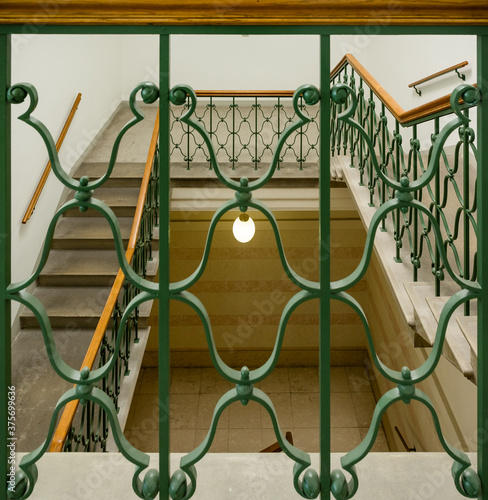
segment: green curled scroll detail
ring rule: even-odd
[[[120,427],[117,416],[117,412],[113,403],[109,396],[100,389],[93,387],[88,391],[84,391],[82,396],[85,401],[89,400],[101,406],[106,412],[116,445],[121,453],[127,460],[135,465],[135,469],[132,482],[133,488],[138,497],[146,500],[155,498],[159,489],[155,483],[155,474],[153,470],[147,472],[143,481],[138,477],[148,467],[150,459],[148,455],[134,448],[125,437]],[[19,474],[19,478],[23,480],[19,484],[19,490],[13,493],[17,496],[10,497],[22,500],[26,499],[32,494],[37,478],[37,468],[36,464],[42,457],[48,448],[54,433],[59,412],[69,402],[80,398],[81,393],[78,385],[77,387],[69,390],[58,400],[51,420],[47,438],[40,447],[22,458],[19,467],[24,475]]]
[[[124,334],[125,326],[130,316],[136,307],[147,301],[156,299],[156,297],[146,292],[142,292],[135,296],[129,303],[125,309],[118,328],[114,349],[110,358],[104,365],[90,372],[89,378],[83,377],[83,371],[76,370],[71,367],[64,361],[57,348],[53,335],[49,317],[43,305],[36,296],[23,290],[8,297],[24,305],[32,311],[38,322],[41,330],[49,361],[55,372],[63,379],[71,383],[85,385],[93,384],[99,381],[109,373],[115,364],[120,348]]]
[[[476,299],[478,295],[469,290],[459,290],[447,301],[442,310],[437,329],[434,343],[427,359],[420,367],[411,371],[409,379],[405,380],[402,372],[393,370],[385,365],[378,356],[374,343],[370,327],[366,315],[358,301],[346,292],[340,292],[331,296],[332,298],[349,305],[359,316],[365,330],[368,344],[373,362],[381,374],[387,379],[397,384],[413,385],[422,381],[432,374],[436,367],[441,356],[448,325],[453,313],[462,304],[472,299]]]
[[[316,295],[304,290],[302,290],[291,297],[285,306],[281,316],[274,348],[270,357],[264,365],[250,372],[249,376],[246,380],[242,380],[240,371],[229,367],[221,358],[218,352],[215,342],[209,317],[205,307],[201,301],[193,294],[187,291],[181,292],[172,296],[173,299],[183,302],[193,308],[200,318],[203,325],[212,362],[219,374],[227,380],[236,384],[251,385],[258,382],[268,376],[274,368],[278,360],[288,320],[295,309],[304,302],[316,298]]]
[[[331,474],[331,491],[337,500],[347,500],[353,497],[359,488],[359,479],[355,467],[369,452],[373,446],[384,413],[391,405],[399,401],[405,401],[406,395],[400,386],[389,391],[381,397],[375,408],[369,430],[362,442],[354,449],[341,458],[341,467],[351,475],[351,479],[347,481],[342,470],[334,470]],[[438,417],[433,404],[428,396],[417,388],[412,387],[412,390],[408,396],[407,401],[416,400],[424,404],[431,413],[439,440],[446,453],[454,460],[452,468],[452,472],[456,489],[462,495],[468,498],[477,498],[481,491],[481,485],[478,474],[471,467],[471,462],[466,454],[449,444],[444,438]]]
[[[237,200],[229,200],[222,205],[214,214],[211,221],[208,232],[203,255],[200,263],[196,270],[186,279],[170,284],[170,289],[171,293],[175,294],[188,289],[196,283],[205,270],[210,252],[213,237],[217,224],[225,213],[239,206],[241,202]],[[281,262],[284,270],[287,275],[294,284],[303,289],[316,294],[319,290],[319,286],[318,282],[308,280],[297,274],[290,265],[286,257],[277,221],[272,212],[267,208],[265,204],[258,200],[253,200],[248,202],[249,207],[257,209],[266,216],[273,229]]]
[[[19,104],[24,102],[27,97],[31,100],[27,111],[17,118],[24,122],[36,130],[44,141],[52,168],[54,173],[61,183],[67,187],[76,191],[88,192],[97,188],[104,184],[110,177],[116,161],[120,144],[123,137],[128,130],[138,123],[143,120],[145,116],[139,108],[136,101],[137,92],[141,91],[141,96],[144,102],[148,104],[155,102],[159,96],[159,89],[153,82],[144,82],[135,87],[131,94],[129,100],[129,105],[134,117],[122,129],[115,140],[106,173],[96,181],[83,183],[74,179],[67,174],[61,165],[53,137],[45,125],[39,120],[31,115],[36,108],[38,103],[38,94],[36,89],[31,83],[19,83],[12,86],[7,90],[7,101],[12,104]]]
[[[320,92],[314,85],[306,84],[299,87],[294,93],[292,102],[294,110],[298,118],[294,123],[288,124],[279,139],[268,170],[259,178],[254,181],[243,184],[232,179],[225,174],[221,169],[215,153],[210,135],[202,125],[192,117],[197,105],[197,97],[195,91],[188,85],[180,84],[175,86],[171,89],[169,98],[172,103],[180,106],[184,104],[189,100],[188,110],[182,114],[179,121],[195,129],[201,136],[208,149],[211,164],[217,176],[222,183],[229,188],[239,192],[246,193],[256,190],[264,186],[272,177],[277,167],[281,150],[289,136],[296,130],[310,122],[310,118],[304,114],[300,107],[299,101],[302,97],[307,105],[316,105],[320,100]]]
[[[47,261],[50,252],[56,224],[63,213],[72,208],[81,207],[92,208],[98,211],[107,221],[111,229],[114,243],[119,265],[128,281],[136,287],[143,291],[154,294],[157,294],[160,285],[143,278],[136,273],[129,264],[126,257],[119,224],[116,216],[109,206],[100,200],[93,198],[84,201],[80,201],[76,199],[66,202],[55,214],[48,228],[42,251],[41,258],[37,268],[31,276],[25,280],[9,285],[7,290],[10,295],[26,288],[36,280],[42,271]]]
[[[173,500],[189,500],[196,490],[196,479],[197,475],[195,466],[207,453],[213,441],[220,416],[227,406],[235,402],[241,401],[243,397],[237,388],[229,391],[222,396],[216,405],[209,431],[200,445],[191,452],[183,457],[180,462],[180,468],[172,475],[170,483],[170,495]],[[317,472],[310,467],[311,462],[308,454],[292,445],[287,441],[279,426],[275,409],[269,397],[261,390],[251,387],[251,391],[246,395],[246,400],[254,401],[262,405],[269,412],[277,439],[284,453],[295,462],[294,469],[294,485],[296,490],[302,497],[307,499],[316,498],[320,492],[320,482]],[[299,476],[305,472],[301,481]],[[190,480],[189,484],[186,479],[187,475]]]
[[[418,179],[411,182],[405,177],[405,181],[400,182],[389,178],[379,166],[372,141],[365,129],[352,118],[357,110],[357,98],[354,91],[347,85],[341,83],[333,86],[331,90],[331,99],[338,104],[344,104],[350,99],[349,104],[345,111],[338,114],[337,119],[345,122],[357,131],[368,147],[376,174],[386,185],[400,193],[410,193],[427,186],[434,176],[438,168],[439,160],[448,137],[458,128],[469,124],[470,119],[462,113],[463,109],[477,105],[481,100],[481,92],[474,86],[467,84],[462,84],[455,88],[450,97],[450,103],[456,117],[443,127],[434,144],[433,151],[427,168]],[[463,105],[458,101],[463,100]]]
[[[359,282],[363,277],[367,271],[373,250],[375,234],[381,222],[387,215],[390,212],[397,208],[401,209],[405,207],[415,209],[425,214],[430,220],[435,237],[436,244],[440,255],[441,260],[446,270],[454,282],[463,288],[471,291],[475,293],[479,293],[481,289],[479,283],[461,277],[454,272],[448,259],[446,249],[442,243],[442,234],[440,230],[439,224],[435,217],[423,204],[416,200],[404,201],[397,198],[388,201],[381,205],[376,211],[371,220],[370,226],[368,231],[362,258],[356,269],[347,277],[331,283],[331,293],[335,294],[350,288]]]

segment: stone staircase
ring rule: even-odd
[[[431,347],[434,342],[440,315],[445,304],[452,295],[460,289],[448,276],[442,281],[440,297],[435,297],[434,279],[429,266],[424,266],[419,269],[418,281],[413,281],[410,252],[406,244],[401,250],[401,263],[395,262],[394,258],[396,246],[392,236],[394,229],[387,224],[387,232],[377,231],[375,238],[375,249],[391,286],[392,296],[404,316],[409,327],[413,342],[415,347]],[[471,301],[471,316],[465,316],[462,307],[457,308],[448,326],[442,355],[461,371],[466,378],[476,383],[477,363],[477,336],[476,301]],[[337,180],[344,180],[348,186],[366,230],[370,227],[371,220],[377,208],[369,206],[369,190],[359,184],[359,170],[350,167],[350,162],[348,156],[339,156],[331,159],[331,169]],[[446,207],[447,217],[452,216],[457,208],[457,199],[451,205]],[[471,249],[476,249],[476,238],[471,235]]]
[[[107,222],[97,211],[89,209],[85,214],[74,208],[66,212],[56,226],[51,252],[33,293],[44,305],[49,316],[58,348],[67,363],[75,369],[79,369],[103,310],[119,268],[111,231]],[[45,439],[53,409],[57,400],[71,385],[55,374],[47,358],[41,332],[36,319],[30,309],[24,308],[20,316],[21,329],[12,346],[13,366],[13,382],[17,389],[18,401],[18,451],[34,450]],[[157,111],[155,107],[145,107],[146,119],[129,131],[122,142],[117,162],[110,180],[93,195],[111,207],[118,219],[123,239],[127,247]],[[90,151],[72,176],[76,178],[87,175],[91,180],[100,177],[106,170],[113,141],[119,130],[132,117],[127,105],[117,110],[110,123],[95,140]],[[148,322],[152,303],[147,302],[140,306],[138,324],[140,341],[131,348],[130,373],[122,382],[119,417],[123,429],[128,412],[150,329]],[[147,279],[155,279],[158,268],[157,252],[153,252],[153,261],[148,263]],[[153,250],[158,249],[158,232],[156,227],[153,242]],[[71,199],[74,193],[68,193],[67,199]]]

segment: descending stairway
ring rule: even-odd
[[[49,258],[38,280],[34,294],[44,305],[49,316],[58,348],[67,363],[79,370],[119,268],[110,226],[94,209],[82,214],[77,208],[66,212],[57,224]],[[22,329],[13,343],[13,382],[17,389],[19,414],[18,431],[18,451],[33,450],[45,439],[52,411],[58,399],[71,386],[55,374],[49,363],[37,321],[30,309],[24,309],[20,317]],[[146,119],[129,131],[122,142],[117,162],[110,180],[93,195],[111,207],[118,219],[125,246],[128,242],[145,166],[157,108],[145,107]],[[119,108],[108,127],[96,139],[93,148],[73,175],[77,179],[85,175],[92,179],[100,177],[106,170],[114,137],[132,116],[127,106]],[[152,302],[140,305],[138,322],[140,342],[132,349],[130,364],[132,373],[122,383],[119,417],[123,428],[150,329],[148,323]],[[154,258],[148,264],[147,279],[154,279],[158,269],[157,252],[153,252]],[[156,228],[153,239],[153,249],[158,249],[158,233]],[[68,200],[74,195],[69,192]]]
[[[429,266],[420,267],[417,282],[413,281],[410,250],[406,244],[401,250],[402,263],[398,263],[393,259],[396,247],[393,237],[393,228],[387,223],[387,232],[377,231],[375,238],[375,248],[393,292],[393,297],[411,329],[413,344],[417,347],[431,347],[434,342],[441,312],[446,302],[459,288],[450,278],[447,271],[441,285],[441,293],[439,297],[435,297],[434,279]],[[465,377],[476,384],[477,350],[477,338],[476,301],[471,301],[471,316],[465,316],[461,306],[455,311],[446,331],[446,338],[442,354],[447,359],[462,372]],[[339,156],[331,159],[331,168],[337,178],[345,181],[352,195],[366,230],[367,230],[378,207],[369,207],[369,190],[359,184],[359,171],[355,168],[350,168],[350,159],[346,156]],[[450,217],[458,209],[457,199],[451,197],[445,210]],[[471,249],[476,249],[476,238],[471,234]],[[460,260],[464,259],[460,248]],[[474,169],[472,179],[477,177]],[[472,169],[477,168],[471,164]]]

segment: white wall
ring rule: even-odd
[[[43,121],[56,140],[66,119],[78,91],[82,93],[82,100],[60,152],[60,160],[68,173],[76,161],[121,101],[120,64],[120,45],[118,36],[29,36],[19,35],[12,38],[12,83],[29,82],[37,88],[39,95],[39,104],[33,115]],[[24,279],[31,274],[39,253],[50,220],[59,202],[63,187],[51,172],[33,216],[24,226],[20,223],[48,159],[44,144],[36,132],[17,118],[27,107],[28,103],[12,106],[12,281]],[[18,310],[14,304],[13,318]]]
[[[407,88],[410,83],[466,60],[469,64],[459,71],[465,74],[467,83],[476,83],[476,36],[429,36],[419,35],[417,36],[397,36],[371,37],[370,42],[357,56],[362,63],[363,53],[366,59],[363,63],[368,70],[399,103],[406,110],[419,106],[439,97],[449,94],[457,86],[463,82],[453,71],[424,84],[419,87],[423,96],[418,96],[413,88]]]
[[[319,84],[319,38],[315,36],[249,36],[233,35],[229,36],[213,35],[204,36],[176,35],[171,37],[171,85],[187,83],[195,89],[244,90],[258,90],[294,89],[304,83]],[[132,88],[143,79],[157,80],[158,70],[158,53],[159,49],[157,37],[151,36],[141,37],[126,37],[123,41],[123,51],[132,62],[123,69],[122,88]]]

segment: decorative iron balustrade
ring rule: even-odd
[[[354,69],[345,58],[333,75],[332,83],[349,84],[357,102],[352,118],[367,132],[372,148],[367,147],[367,141],[359,131],[348,122],[339,120],[340,113],[348,106],[344,103],[332,103],[331,116],[331,155],[350,155],[350,166],[359,170],[359,184],[369,190],[369,205],[380,207],[396,196],[396,189],[390,186],[377,171],[374,164],[377,154],[380,171],[398,182],[408,177],[415,181],[425,173],[440,135],[440,113],[428,115],[402,123],[375,94],[373,89]],[[415,192],[415,199],[426,204],[441,228],[443,245],[452,266],[458,276],[474,282],[477,278],[477,228],[476,215],[477,205],[476,182],[477,152],[474,129],[469,126],[470,107],[476,104],[465,102],[462,107],[467,121],[460,122],[457,130],[459,138],[451,148],[451,154],[444,147],[440,154],[440,164],[429,184]],[[396,248],[394,258],[397,263],[402,262],[401,249],[405,246],[409,249],[413,282],[418,281],[421,267],[430,269],[433,279],[436,297],[440,295],[442,281],[450,280],[436,243],[432,219],[412,208],[404,213],[398,209],[392,211],[381,221],[380,230],[391,232]],[[470,313],[470,303],[466,302],[464,307],[466,315]],[[451,109],[444,109],[441,114],[447,114]]]
[[[481,96],[476,88],[466,84],[458,86],[450,97],[451,108],[457,116],[433,137],[433,146],[429,154],[428,165],[419,172],[405,169],[401,161],[401,138],[398,133],[398,122],[393,136],[397,146],[396,162],[388,169],[387,155],[393,157],[391,149],[386,152],[386,127],[374,127],[374,100],[369,98],[371,121],[361,120],[364,116],[360,111],[362,92],[357,96],[353,76],[349,86],[345,83],[336,83],[331,91],[331,98],[338,108],[330,115],[336,119],[335,134],[353,138],[346,145],[350,145],[353,152],[355,143],[363,142],[364,150],[360,160],[366,156],[369,164],[364,166],[372,203],[377,186],[382,203],[373,216],[368,232],[363,257],[355,271],[346,278],[331,284],[331,297],[350,306],[359,316],[364,327],[373,363],[381,375],[398,386],[382,395],[377,403],[368,432],[361,444],[341,458],[341,466],[352,476],[348,482],[342,470],[333,471],[331,490],[337,500],[347,500],[355,495],[359,486],[359,479],[355,467],[372,448],[384,413],[391,405],[399,401],[409,404],[413,399],[423,403],[431,413],[440,442],[448,455],[453,459],[452,474],[456,488],[460,494],[468,498],[478,498],[481,492],[481,484],[479,476],[471,467],[470,461],[466,454],[450,445],[444,438],[436,409],[429,397],[414,385],[433,374],[441,356],[449,321],[457,307],[479,297],[480,287],[477,281],[460,275],[449,262],[446,246],[441,231],[441,223],[432,209],[421,202],[421,191],[428,188],[432,179],[439,175],[441,160],[445,155],[444,146],[450,135],[461,128],[464,132],[470,122],[465,107],[479,104]],[[376,232],[384,226],[385,218],[390,214],[396,215],[393,219],[398,234],[398,222],[400,214],[412,216],[413,211],[422,220],[429,221],[436,250],[439,256],[439,265],[461,289],[449,299],[441,313],[433,347],[426,360],[421,366],[413,370],[405,366],[399,371],[392,370],[382,362],[378,355],[366,315],[358,302],[345,291],[359,282],[366,272],[371,257]],[[378,148],[376,141],[381,131],[383,138],[382,146]],[[343,147],[345,142],[338,141],[339,147]]]
[[[259,91],[255,92],[233,91],[195,91],[199,99],[194,115],[199,124],[205,129],[214,144],[215,154],[220,164],[229,163],[233,171],[240,164],[251,164],[256,172],[262,164],[267,165],[274,155],[276,145],[288,125],[298,118],[292,104],[293,91]],[[296,164],[301,171],[305,162],[317,164],[319,139],[318,124],[318,110],[310,111],[301,97],[298,108],[311,119],[307,124],[299,128],[290,135],[280,151],[277,163],[278,170],[284,162],[289,165]],[[208,148],[200,136],[189,126],[185,125],[175,107],[171,107],[171,162],[177,164],[184,163],[189,171],[192,166],[207,164],[209,169],[213,168]],[[188,109],[188,105],[184,105],[182,114]]]
[[[37,477],[36,461],[46,452],[53,437],[59,412],[68,404],[79,401],[83,407],[78,428],[71,426],[64,449],[70,451],[95,451],[98,446],[105,451],[110,424],[115,441],[124,456],[142,468],[146,458],[131,446],[123,435],[117,417],[117,406],[121,379],[128,370],[131,344],[138,341],[138,306],[144,302],[156,298],[152,295],[159,286],[145,279],[147,262],[152,256],[153,226],[158,223],[159,195],[159,157],[157,143],[159,124],[157,119],[152,142],[154,149],[149,171],[145,171],[146,189],[142,204],[138,203],[133,227],[126,254],[124,248],[117,218],[105,203],[93,197],[95,190],[108,180],[115,164],[120,143],[125,133],[144,118],[136,103],[136,96],[139,90],[145,103],[154,103],[159,97],[159,90],[153,83],[146,82],[134,88],[129,102],[134,118],[124,126],[115,141],[106,174],[93,182],[84,176],[78,181],[70,177],[62,167],[51,135],[46,127],[31,114],[37,106],[38,98],[36,89],[31,84],[19,84],[9,88],[7,98],[10,103],[21,103],[29,96],[31,106],[18,118],[37,130],[46,145],[54,174],[67,187],[76,191],[74,199],[67,202],[57,211],[50,224],[38,267],[28,279],[10,286],[9,291],[12,300],[17,300],[33,311],[39,322],[49,355],[50,362],[58,375],[77,385],[61,397],[54,411],[47,437],[42,446],[33,452],[21,467],[23,472],[17,475],[22,489],[21,497],[26,498],[32,493]],[[112,290],[117,301],[109,307],[113,322],[111,338],[105,335],[107,323],[101,325],[102,337],[98,358],[98,368],[93,370],[86,362],[80,371],[72,369],[62,359],[54,342],[50,321],[43,306],[36,297],[25,290],[40,274],[48,258],[56,224],[63,213],[72,208],[85,212],[90,208],[98,211],[110,225],[120,267],[119,276],[123,277],[123,291],[122,300],[118,299],[117,279]],[[142,484],[139,480],[139,488],[142,495]]]
[[[143,499],[168,498],[188,500],[197,487],[196,464],[209,449],[220,414],[231,403],[255,401],[263,405],[270,415],[278,441],[284,451],[295,463],[292,477],[296,491],[304,498],[329,497],[331,492],[337,500],[351,499],[359,489],[359,476],[356,466],[372,448],[382,416],[391,404],[416,400],[425,405],[431,413],[441,444],[453,461],[452,472],[455,486],[460,495],[470,498],[487,497],[479,476],[486,478],[482,456],[479,463],[479,475],[473,470],[466,454],[454,448],[444,439],[435,408],[429,398],[415,386],[434,372],[440,358],[448,323],[456,307],[473,299],[484,300],[486,293],[479,282],[460,275],[449,261],[439,221],[429,208],[420,201],[420,194],[438,174],[445,142],[457,130],[470,124],[463,107],[477,105],[481,98],[479,90],[467,85],[458,87],[450,99],[456,117],[441,130],[440,125],[427,163],[422,170],[404,169],[397,159],[395,169],[387,169],[387,156],[392,160],[402,143],[395,137],[397,148],[388,153],[385,140],[380,150],[375,127],[366,121],[369,131],[353,117],[358,117],[358,101],[355,90],[344,84],[334,85],[331,94],[336,107],[332,112],[333,137],[340,136],[339,144],[362,149],[361,159],[368,158],[362,169],[363,181],[369,185],[373,203],[377,194],[385,197],[371,222],[361,263],[353,273],[340,281],[330,282],[330,257],[326,243],[330,235],[329,220],[330,211],[328,177],[321,175],[320,236],[320,281],[306,281],[291,268],[286,258],[275,218],[268,208],[252,196],[271,179],[278,166],[280,151],[289,136],[310,120],[299,108],[301,96],[310,106],[320,101],[322,130],[328,130],[330,39],[321,32],[321,94],[313,86],[302,86],[294,93],[293,102],[298,120],[288,125],[281,135],[267,171],[254,181],[243,177],[237,182],[221,171],[210,135],[198,120],[192,119],[198,98],[189,86],[179,86],[169,91],[169,30],[160,36],[160,86],[165,89],[161,102],[161,162],[168,167],[170,155],[168,97],[174,104],[184,105],[188,98],[190,106],[179,120],[200,134],[208,152],[216,177],[235,193],[235,197],[220,207],[211,222],[202,260],[195,272],[183,281],[170,284],[167,259],[162,266],[159,283],[153,283],[135,273],[124,253],[117,220],[109,208],[92,195],[110,176],[117,154],[118,144],[124,133],[142,117],[135,104],[135,94],[140,90],[145,101],[154,102],[160,93],[154,85],[144,84],[136,88],[132,94],[131,107],[136,118],[125,126],[117,138],[106,174],[96,181],[71,179],[62,169],[51,136],[43,124],[31,116],[37,104],[37,92],[29,84],[6,85],[8,101],[13,104],[22,102],[29,96],[31,106],[19,118],[35,129],[45,142],[55,175],[67,187],[76,191],[75,199],[62,206],[50,224],[41,260],[33,275],[20,283],[9,284],[9,273],[0,275],[6,285],[2,304],[14,299],[31,309],[39,321],[51,364],[57,375],[77,386],[62,395],[55,407],[45,442],[37,449],[22,458],[10,498],[25,499],[33,493],[38,475],[37,463],[47,450],[61,408],[73,400],[102,406],[116,443],[122,455],[135,466],[132,485],[136,495]],[[301,290],[286,304],[279,325],[274,349],[268,361],[257,370],[234,370],[222,362],[215,347],[209,317],[199,299],[186,290],[199,279],[205,268],[215,226],[224,213],[237,208],[244,212],[251,208],[260,210],[272,225],[282,264],[288,276]],[[77,371],[66,364],[57,350],[48,317],[42,304],[26,289],[38,276],[46,261],[56,222],[65,210],[77,207],[81,209],[93,208],[105,217],[111,228],[121,269],[129,283],[140,291],[127,305],[120,320],[113,350],[107,362],[95,370],[85,367]],[[433,348],[423,366],[395,371],[382,363],[377,354],[366,316],[360,305],[346,292],[364,276],[371,259],[375,234],[389,214],[396,214],[393,223],[396,228],[400,217],[413,210],[429,224],[439,256],[438,264],[461,289],[450,298],[442,312]],[[204,441],[180,461],[180,469],[169,475],[169,429],[166,406],[169,395],[169,342],[167,332],[169,299],[179,300],[191,306],[202,320],[214,366],[223,377],[235,384],[235,388],[224,394],[216,405],[211,426]],[[320,300],[320,389],[321,449],[320,473],[310,468],[310,456],[287,442],[281,433],[271,399],[253,385],[271,373],[278,359],[287,321],[297,306],[311,299]],[[342,458],[341,467],[352,476],[348,482],[342,470],[330,470],[330,314],[329,305],[331,298],[348,304],[358,315],[363,325],[374,363],[379,372],[396,386],[381,397],[376,407],[369,431],[361,444]],[[160,330],[160,418],[160,453],[160,470],[152,469],[140,478],[149,465],[149,456],[134,448],[123,435],[112,398],[95,385],[110,374],[121,351],[126,324],[137,307],[144,302],[159,298],[162,326]],[[169,226],[169,168],[162,168],[160,185],[161,218],[165,233]],[[327,166],[329,160],[323,154],[330,137],[328,133],[322,136],[321,165]],[[488,52],[488,37],[480,37],[480,63]],[[480,388],[480,417],[486,417],[488,408]],[[169,252],[169,239],[166,233],[160,253],[166,259]],[[479,441],[479,454],[486,456],[486,442]],[[1,39],[2,57],[5,62],[7,39]],[[488,178],[479,168],[480,185],[486,185]],[[479,125],[486,134],[488,128],[488,118]],[[482,201],[478,200],[483,209],[480,214],[488,213]],[[484,374],[485,367],[480,363],[480,374]],[[7,182],[3,188],[10,195]],[[2,354],[2,361],[11,361]],[[481,307],[480,320],[484,321]]]
[[[112,313],[111,334],[103,336],[98,355],[98,368],[102,368],[110,360],[111,356],[116,355],[115,363],[109,374],[98,383],[98,387],[111,398],[117,411],[119,410],[118,401],[121,389],[121,383],[124,376],[129,374],[129,364],[132,344],[139,342],[138,325],[139,309],[137,305],[132,311],[124,324],[122,320],[124,313],[131,302],[141,291],[125,278],[121,297],[118,298]],[[148,184],[141,217],[138,234],[132,259],[127,259],[135,273],[142,278],[146,278],[147,264],[152,258],[153,229],[158,225],[159,211],[159,150],[157,145],[153,157],[150,179]],[[98,445],[102,451],[107,451],[106,445],[109,434],[108,420],[105,409],[89,401],[78,410],[77,425],[72,425],[67,436],[62,436],[61,440],[65,439],[63,451],[74,452],[83,451],[88,452],[97,450]],[[124,329],[121,348],[116,353],[116,346],[120,328]]]

